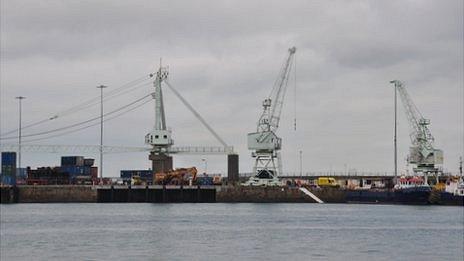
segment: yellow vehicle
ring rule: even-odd
[[[328,177],[319,177],[317,180],[317,185],[321,187],[339,187],[339,185],[334,178]]]
[[[132,176],[131,181],[131,185],[142,185],[142,181],[140,177],[141,176]]]
[[[435,190],[440,191],[444,191],[446,188],[446,184],[441,182],[437,183],[433,188]]]

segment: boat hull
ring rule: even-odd
[[[429,200],[431,193],[431,188],[426,186],[418,186],[416,187],[402,188],[398,188],[394,190],[394,201],[398,203],[409,204],[430,204],[430,200]]]

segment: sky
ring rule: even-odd
[[[395,79],[403,81],[411,97],[423,116],[431,120],[430,128],[435,140],[435,147],[443,150],[445,157],[443,169],[457,173],[459,159],[464,153],[464,72],[463,0],[424,1],[153,1],[1,1],[0,36],[0,132],[4,134],[18,127],[18,102],[14,97],[23,95],[23,125],[54,116],[101,94],[96,85],[106,84],[105,94],[157,70],[161,57],[163,65],[169,66],[169,81],[227,143],[234,147],[240,158],[240,172],[251,172],[253,160],[246,144],[247,133],[254,132],[262,109],[262,100],[268,96],[290,47],[296,46],[296,69],[291,73],[278,134],[283,139],[282,158],[284,172],[300,172],[299,151],[301,151],[303,172],[348,170],[382,172],[393,172],[393,100],[394,90],[389,81]],[[175,146],[220,146],[214,138],[168,88],[163,87],[167,124],[172,129]],[[154,103],[151,102],[104,124],[104,145],[138,147],[144,146],[144,137],[154,126]],[[104,176],[119,176],[120,169],[146,169],[150,167],[147,153],[105,154],[104,161]],[[100,108],[97,104],[22,131],[24,136],[62,127],[98,116]],[[25,144],[78,145],[99,145],[101,129],[97,126],[59,137],[29,142],[24,137]],[[208,172],[226,173],[226,156],[178,156],[173,159],[176,167],[196,166],[203,172],[206,159]],[[409,125],[400,102],[398,118],[399,169],[404,172],[409,145]],[[137,88],[111,100],[104,103],[105,111],[111,111],[152,92],[153,87],[148,80]],[[35,167],[59,165],[61,154],[23,153],[22,165]],[[98,154],[74,153],[88,157],[98,158]],[[15,138],[1,143],[15,143]],[[296,116],[297,128],[292,127]],[[2,135],[13,138],[16,134]]]

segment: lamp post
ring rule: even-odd
[[[299,163],[300,167],[299,165],[300,168],[299,171],[300,169],[300,176],[301,178],[303,173],[302,170],[302,150],[300,150],[299,153],[299,159],[300,163],[299,161],[300,165]]]
[[[96,87],[100,89],[101,94],[100,101],[101,99],[100,114],[100,184],[104,183],[103,182],[103,139],[103,89],[106,88],[107,88],[107,86],[101,85]]]
[[[398,82],[397,80],[393,80],[389,82],[393,84],[394,84],[394,176],[395,182],[396,184],[397,176],[397,86]]]
[[[18,141],[18,169],[20,172],[21,166],[21,148],[22,130],[22,100],[26,98],[27,97],[19,96],[15,98],[19,100],[19,116]]]

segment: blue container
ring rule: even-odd
[[[85,172],[85,168],[82,166],[61,166],[60,168],[60,172],[65,173],[67,173],[71,176],[69,177],[81,176],[86,175]],[[90,169],[89,167],[89,171],[87,175],[91,175],[90,174]]]
[[[131,178],[132,176],[132,174],[133,172],[129,170],[121,170],[120,172],[120,176],[122,179],[126,179],[126,180]]]
[[[83,166],[83,169],[84,175],[89,176],[91,175],[91,166]]]
[[[196,184],[199,185],[205,186],[209,185],[213,185],[213,178],[211,177],[206,177],[202,176],[204,177],[197,177],[196,180]]]
[[[141,179],[150,181],[151,180],[153,179],[153,171],[151,170],[121,170],[120,173],[120,177],[124,180],[128,180],[132,178],[134,176],[139,176]]]
[[[15,175],[11,176],[10,175],[6,175],[2,174],[1,179],[1,183],[5,185],[16,185],[16,179]]]
[[[2,164],[1,171],[2,173],[6,175],[11,175],[16,174],[16,168],[15,166],[3,165]]]
[[[65,156],[61,157],[61,166],[84,166],[84,157],[82,156]]]
[[[25,168],[20,168],[16,169],[16,177],[20,179],[26,179],[27,177],[27,169]]]
[[[16,166],[16,152],[2,152],[1,158],[2,160],[2,165],[15,166]]]

